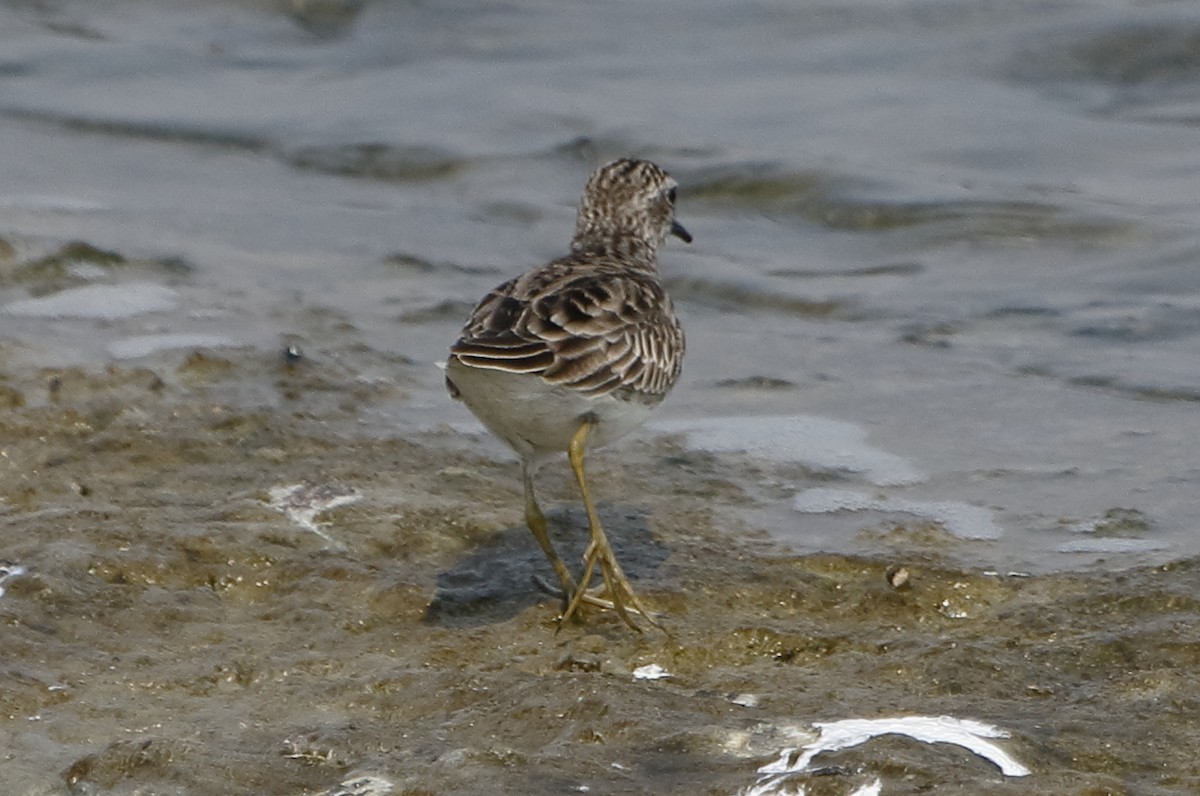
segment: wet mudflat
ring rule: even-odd
[[[896,553],[886,558],[784,554],[735,517],[755,502],[743,483],[806,474],[754,472],[735,458],[690,453],[665,438],[629,441],[592,457],[596,491],[612,538],[640,593],[671,633],[633,634],[613,617],[594,612],[556,632],[557,602],[530,582],[548,569],[523,524],[515,467],[450,429],[367,434],[358,418],[373,406],[401,400],[408,368],[362,346],[291,362],[259,351],[170,352],[135,365],[49,370],[19,366],[4,352],[4,434],[0,454],[0,556],[28,569],[1,596],[0,757],[7,792],[25,794],[317,794],[357,778],[375,777],[382,794],[571,793],[736,794],[754,784],[756,768],[800,744],[813,721],[918,714],[980,719],[1013,733],[1002,745],[1033,772],[1015,779],[961,748],[892,736],[819,758],[821,774],[793,779],[811,794],[848,794],[871,777],[883,777],[886,793],[1181,793],[1200,789],[1200,767],[1190,740],[1200,736],[1200,699],[1192,677],[1200,663],[1200,562],[1189,560],[1151,568],[1024,577],[961,566],[972,548],[929,525],[875,527]],[[559,544],[576,561],[585,534],[565,470],[541,481]],[[632,672],[653,663],[671,676],[638,680]],[[397,375],[393,384],[359,378],[387,366]]]
[[[422,3],[348,0],[0,1],[0,738],[0,795],[734,793],[840,794],[899,793],[1175,794],[1200,792],[1196,511],[1200,333],[1197,207],[1200,8],[1173,0],[1119,4],[909,0],[719,3]],[[515,463],[446,397],[436,368],[474,301],[499,282],[565,251],[582,181],[606,159],[650,156],[680,180],[680,212],[696,243],[663,251],[663,274],[690,337],[684,379],[643,433],[593,457],[594,487],[619,555],[671,634],[636,635],[603,614],[555,632],[556,603],[530,581],[548,568],[522,523]],[[823,773],[755,786],[757,768],[812,740],[812,723],[940,713],[1010,732],[995,741],[1032,772],[1014,777],[964,748],[891,735],[815,758]],[[562,549],[577,561],[584,525],[566,468],[539,482]],[[638,680],[653,665],[671,676]]]

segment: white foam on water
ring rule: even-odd
[[[286,486],[276,486],[268,490],[270,507],[282,512],[290,519],[301,527],[314,533],[334,546],[342,547],[341,542],[328,535],[316,520],[317,514],[345,505],[351,504],[361,499],[361,494],[351,487],[330,483],[322,484],[300,483]]]
[[[373,775],[362,775],[345,780],[333,787],[321,792],[316,796],[384,796],[393,792],[395,787],[394,783],[385,778]]]
[[[738,452],[775,461],[804,464],[815,469],[855,473],[880,486],[907,485],[925,480],[925,476],[904,458],[871,446],[866,442],[867,432],[858,425],[816,416],[787,415],[783,416],[740,416],[664,420],[651,422],[648,427],[659,433],[684,435],[687,447],[710,452]]]
[[[150,313],[174,310],[178,303],[178,297],[175,291],[167,287],[152,283],[141,282],[118,285],[94,285],[63,290],[46,296],[15,301],[4,306],[3,313],[24,317],[61,318],[70,317],[103,320],[116,320]]]
[[[115,359],[136,359],[156,352],[184,348],[214,348],[235,346],[234,341],[227,337],[216,335],[177,333],[158,334],[133,336],[117,340],[107,346],[108,353]]]
[[[9,562],[0,562],[0,598],[5,594],[4,585],[11,580],[24,575],[28,572],[26,567]]]
[[[635,679],[650,680],[655,680],[667,678],[672,676],[667,670],[658,664],[647,664],[634,669],[632,674]]]
[[[1006,777],[1025,777],[1031,771],[992,739],[1010,738],[1008,731],[983,722],[942,715],[938,716],[907,716],[873,719],[849,719],[825,723],[813,723],[819,737],[799,748],[784,749],[777,760],[758,769],[759,778],[756,784],[743,792],[742,796],[790,796],[795,793],[804,794],[804,789],[790,791],[783,788],[788,777],[810,772],[813,759],[821,753],[852,748],[882,735],[899,734],[924,743],[946,743],[959,746],[995,764]],[[882,780],[876,780],[854,791],[854,796],[882,793]]]
[[[938,523],[955,536],[968,539],[994,539],[1002,536],[1003,532],[989,509],[953,501],[920,501],[875,495],[856,490],[822,487],[803,491],[793,497],[793,508],[796,512],[817,514],[841,511],[876,511],[911,515]]]

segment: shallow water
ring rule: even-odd
[[[995,566],[1024,569],[1133,564],[1200,552],[1193,511],[1200,300],[1195,266],[1199,55],[1187,31],[1200,31],[1200,15],[1178,2],[1098,13],[1092,3],[1063,3],[751,4],[734,13],[717,4],[623,4],[573,11],[533,2],[494,7],[367,4],[351,24],[314,35],[273,4],[6,5],[0,119],[8,145],[0,157],[8,235],[19,248],[75,237],[124,256],[176,263],[167,302],[123,323],[76,322],[24,295],[47,288],[34,280],[6,279],[5,327],[37,363],[100,362],[196,341],[269,348],[295,333],[316,351],[343,341],[306,332],[300,318],[316,311],[344,319],[368,345],[413,360],[407,397],[371,420],[381,431],[462,421],[460,408],[443,400],[436,362],[472,299],[503,277],[562,250],[578,188],[591,165],[620,152],[661,159],[684,183],[682,211],[698,243],[667,250],[663,263],[692,340],[686,378],[664,414],[715,425],[762,416],[814,416],[862,427],[873,445],[924,475],[911,485],[878,484],[797,452],[814,469],[905,500],[962,502],[990,512],[1004,534],[983,553]],[[800,549],[871,550],[858,530],[889,517],[833,517],[829,534],[815,518],[795,516],[785,495],[760,519],[780,539]],[[1137,545],[1107,546],[1091,529],[1113,509],[1143,514]],[[101,282],[134,285],[133,268],[68,272],[54,287],[98,290]]]
[[[592,166],[622,154],[651,156],[680,179],[680,216],[697,241],[666,247],[661,265],[690,337],[684,379],[644,434],[595,457],[611,481],[596,490],[629,504],[628,533],[642,539],[644,578],[686,547],[685,512],[725,545],[750,544],[747,557],[831,553],[841,562],[930,560],[938,572],[1028,573],[1048,595],[1124,577],[1154,595],[1187,587],[1154,585],[1155,567],[1200,556],[1196,511],[1200,392],[1200,230],[1200,11],[1188,2],[1101,3],[968,0],[844,3],[621,2],[564,7],[554,3],[110,2],[0,3],[0,396],[23,416],[5,444],[4,521],[35,536],[1,551],[56,594],[98,575],[82,566],[128,533],[110,518],[133,510],[119,487],[61,532],[60,517],[79,517],[78,473],[49,476],[46,463],[115,445],[142,463],[174,411],[232,423],[220,446],[279,437],[251,467],[229,470],[228,454],[180,454],[171,478],[113,459],[183,502],[152,536],[158,543],[276,521],[267,490],[348,469],[347,487],[405,491],[413,475],[404,445],[439,479],[421,482],[419,527],[443,545],[461,544],[434,517],[452,516],[480,552],[465,569],[491,571],[509,555],[531,553],[505,451],[444,395],[438,363],[474,299],[500,280],[564,250],[579,189]],[[526,571],[500,579],[501,613],[478,608],[497,596],[426,548],[437,582],[410,571],[407,601],[438,587],[434,606],[476,605],[484,628],[515,621],[537,638]],[[250,519],[188,515],[216,499],[180,486],[205,478],[256,507]],[[111,724],[25,754],[42,765],[110,743]],[[187,557],[163,564],[175,579],[125,606],[169,618],[158,602],[191,585]],[[379,540],[405,527],[389,524],[352,556],[372,583],[397,551]],[[332,423],[301,463],[289,421]],[[42,591],[14,578],[0,604],[20,618]],[[392,502],[367,499],[335,513],[358,524]],[[1109,617],[1122,639],[1142,620],[1162,630],[1152,611]],[[621,484],[619,461],[661,480],[643,500],[644,481]],[[43,420],[61,452],[21,448]],[[204,621],[256,635],[254,621],[218,612]],[[278,374],[290,345],[317,375]],[[621,787],[639,793],[675,780],[642,773]],[[356,471],[346,449],[387,450]],[[469,504],[477,468],[488,468],[483,503]],[[497,528],[514,533],[503,556],[486,541]],[[1134,775],[1083,766],[1112,787]],[[136,507],[152,526],[171,500]],[[550,493],[569,500],[567,479],[549,473]],[[1016,732],[1035,748],[1033,709]],[[667,613],[689,600],[662,586]],[[692,630],[710,641],[724,632],[701,622]],[[211,707],[217,727],[237,700]],[[61,401],[83,389],[85,410]],[[846,662],[830,652],[826,678]],[[712,792],[732,792],[740,772]]]

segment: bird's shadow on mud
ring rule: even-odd
[[[494,533],[489,539],[438,574],[436,592],[424,615],[425,623],[451,627],[465,627],[489,625],[509,619],[532,605],[545,602],[557,603],[559,598],[540,589],[534,582],[535,577],[556,588],[558,584],[552,568],[527,527],[523,524]],[[647,529],[645,513],[629,507],[602,505],[598,509],[604,529],[623,569],[635,586],[638,580],[652,577],[666,559],[670,551]],[[577,578],[582,574],[582,556],[588,537],[586,516],[582,508],[560,508],[547,513],[551,540],[559,555]],[[592,583],[600,582],[597,574]]]

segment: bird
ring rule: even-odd
[[[466,406],[487,429],[509,445],[520,458],[526,523],[558,577],[564,606],[558,628],[578,613],[583,602],[614,611],[626,625],[642,633],[631,612],[661,629],[632,588],[613,551],[597,514],[585,472],[586,453],[631,433],[662,402],[680,377],[685,349],[684,332],[660,277],[656,254],[669,235],[691,244],[693,236],[674,218],[678,183],[664,169],[645,159],[621,158],[596,169],[588,178],[578,210],[569,253],[530,270],[492,289],[476,306],[451,349],[444,369],[448,393]],[[581,576],[577,581],[553,547],[534,489],[534,477],[542,466],[565,452],[585,507],[589,534]],[[598,567],[604,585],[588,588]]]

